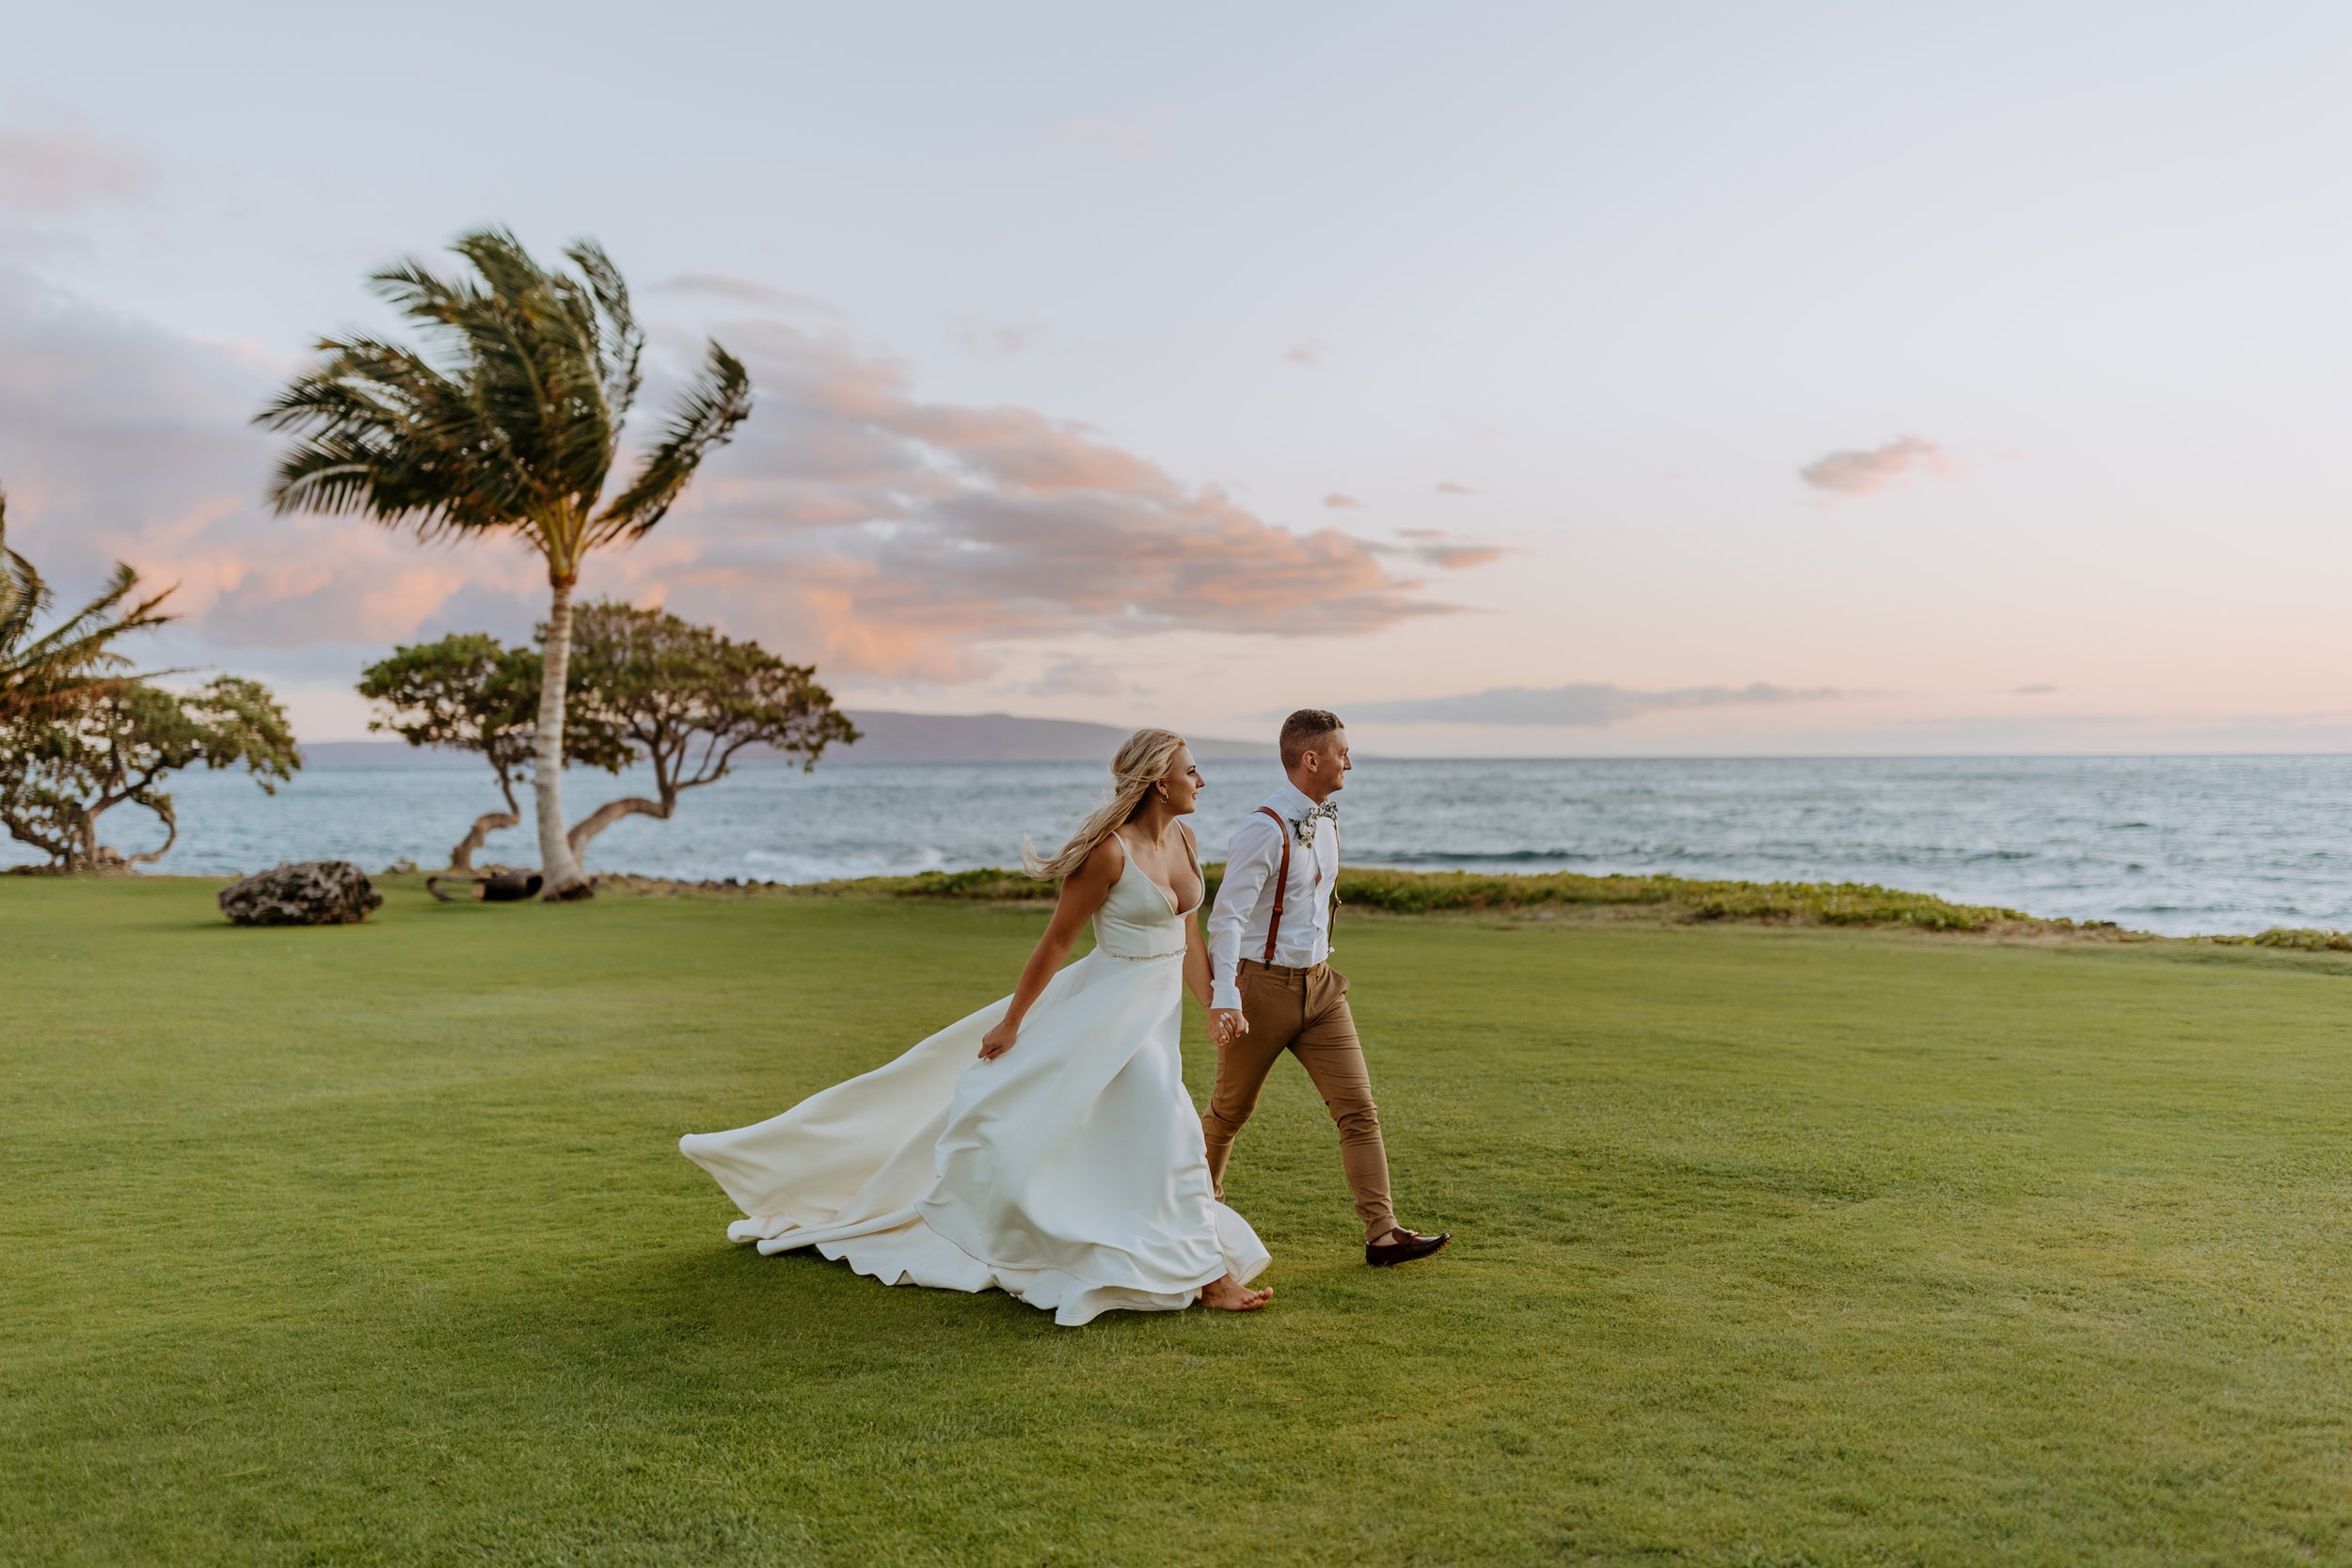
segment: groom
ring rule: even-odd
[[[1246,819],[1230,839],[1224,877],[1207,928],[1213,990],[1210,1028],[1217,1048],[1217,1067],[1210,1107],[1201,1119],[1210,1176],[1221,1201],[1224,1171],[1234,1136],[1249,1117],[1269,1069],[1286,1049],[1304,1066],[1338,1126],[1343,1164],[1366,1234],[1366,1262],[1385,1266],[1426,1257],[1447,1244],[1450,1234],[1420,1235],[1394,1223],[1383,1140],[1359,1043],[1347,1003],[1347,979],[1327,966],[1339,858],[1336,796],[1351,766],[1345,733],[1335,713],[1303,708],[1283,721],[1278,747],[1288,781]]]

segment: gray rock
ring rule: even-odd
[[[217,904],[231,922],[241,926],[310,926],[358,923],[384,901],[358,865],[342,860],[281,863],[271,870],[252,875],[221,891]]]

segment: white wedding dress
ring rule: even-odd
[[[1095,950],[1054,977],[1025,1019],[1015,1045],[993,1062],[977,1059],[982,1036],[1005,1015],[1009,997],[941,1030],[889,1064],[817,1094],[778,1117],[737,1131],[683,1136],[680,1150],[712,1176],[746,1215],[727,1234],[771,1254],[810,1246],[883,1282],[973,1291],[998,1288],[1076,1326],[1107,1310],[1182,1310],[1226,1273],[1247,1282],[1271,1260],[1249,1224],[1213,1196],[1198,1116],[1182,1080],[1179,1042],[1186,911],[1129,856],[1095,922]]]

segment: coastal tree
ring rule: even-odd
[[[71,871],[156,862],[176,844],[178,826],[174,800],[159,786],[167,775],[199,766],[215,770],[243,766],[266,795],[302,766],[286,712],[265,687],[248,679],[223,675],[188,693],[176,693],[142,681],[125,681],[74,711],[18,723],[0,752],[0,822],[14,839],[49,854],[53,869]],[[124,854],[100,842],[100,818],[125,803],[143,807],[162,822],[166,838],[156,848]]]
[[[581,856],[591,839],[628,815],[670,819],[683,792],[725,778],[738,755],[754,746],[798,759],[806,771],[831,744],[855,742],[857,732],[807,666],[788,663],[749,641],[739,641],[661,610],[603,601],[581,610],[576,627],[582,704],[654,777],[654,796],[626,796],[605,802],[570,830],[571,848]]]
[[[53,592],[28,560],[8,546],[6,496],[0,492],[0,751],[19,744],[9,735],[16,727],[69,715],[123,686],[128,662],[112,644],[128,632],[157,626],[171,619],[159,610],[169,590],[139,597],[139,575],[119,562],[103,592],[46,631],[36,633],[33,624],[52,607]]]
[[[854,742],[858,734],[807,666],[790,664],[755,644],[661,611],[604,601],[581,607],[575,614],[567,693],[566,762],[619,774],[635,764],[650,768],[654,792],[608,800],[569,830],[569,847],[581,858],[592,838],[628,816],[673,817],[684,792],[724,778],[748,748],[792,757],[811,768],[830,744]],[[508,647],[485,634],[458,634],[429,643],[399,647],[365,671],[358,690],[380,707],[370,728],[399,735],[412,745],[442,747],[482,754],[493,768],[508,810],[483,815],[452,854],[452,867],[466,872],[488,833],[519,823],[515,788],[525,768],[537,766],[533,734],[544,661],[532,650]]]
[[[566,832],[561,796],[574,587],[590,552],[640,538],[665,516],[707,456],[749,413],[752,391],[743,365],[713,341],[701,372],[672,404],[667,423],[626,483],[607,493],[640,386],[643,340],[621,272],[594,242],[578,242],[564,253],[572,269],[544,266],[506,230],[469,231],[453,246],[471,275],[451,280],[412,260],[373,275],[373,290],[407,321],[421,348],[358,334],[319,341],[317,360],[256,417],[256,423],[294,436],[267,494],[278,513],[357,514],[425,539],[519,535],[543,558],[550,590],[532,771],[537,836],[548,899],[590,895]]]
[[[381,710],[368,722],[371,730],[397,735],[410,744],[482,754],[493,772],[506,809],[479,816],[450,855],[450,867],[471,873],[474,857],[491,832],[518,826],[523,819],[515,789],[526,777],[535,748],[544,659],[534,647],[508,647],[486,634],[453,634],[434,642],[402,646],[364,670],[358,689]],[[626,762],[627,752],[595,711],[580,711],[580,667],[576,659],[568,665],[564,746],[566,762],[616,768]]]

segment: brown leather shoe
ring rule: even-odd
[[[1374,1266],[1390,1266],[1427,1257],[1444,1247],[1450,1241],[1450,1232],[1425,1236],[1398,1226],[1388,1234],[1394,1239],[1384,1243],[1367,1243],[1365,1246],[1366,1262]]]

